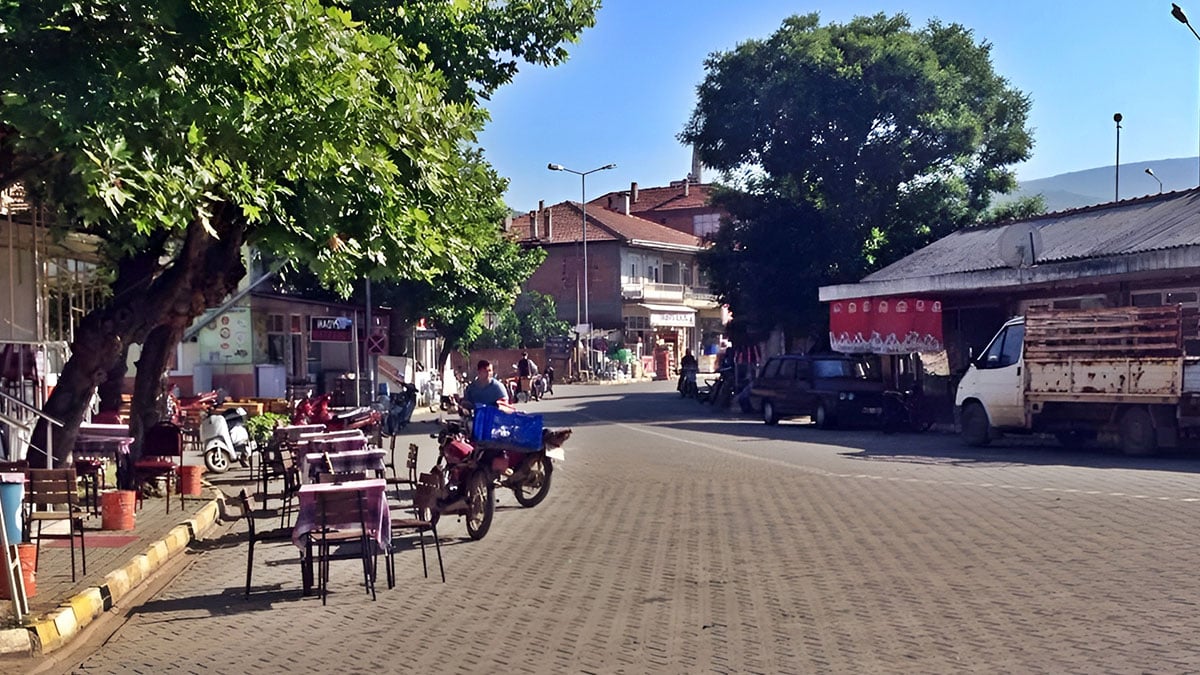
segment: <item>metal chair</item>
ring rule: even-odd
[[[439,540],[436,527],[437,520],[434,516],[436,509],[438,482],[431,474],[420,474],[414,488],[412,516],[405,518],[395,518],[391,521],[393,538],[397,530],[415,530],[419,536],[424,574],[428,579],[428,572],[424,533],[429,531],[432,535],[438,559],[439,569],[443,583],[446,581]],[[394,555],[394,546],[389,546],[387,553],[387,581],[389,589],[395,586]]]
[[[318,529],[308,534],[311,542],[315,537],[318,542],[318,583],[323,606],[327,600],[329,573],[333,544],[356,541],[359,545],[365,585],[373,600],[377,599],[375,585],[376,552],[375,544],[366,526],[366,509],[364,492],[359,491],[317,492],[318,514]],[[357,523],[357,527],[346,527],[352,523]]]
[[[76,471],[72,468],[61,469],[30,469],[28,490],[26,500],[30,507],[28,515],[30,523],[37,523],[37,559],[40,564],[40,545],[43,539],[69,539],[71,544],[72,582],[76,581],[75,538],[79,537],[83,573],[86,574],[86,549],[83,526],[83,513],[79,501]],[[43,534],[42,529],[43,522],[67,521],[69,525],[69,534]],[[57,510],[53,507],[66,507]]]
[[[248,546],[245,595],[246,600],[250,598],[254,555],[255,544],[264,541],[291,541],[291,529],[282,527],[274,529],[262,531],[257,530],[255,520],[256,505],[254,499],[244,488],[238,496],[242,511],[242,517],[247,521],[248,535]],[[301,565],[305,564],[302,555]]]

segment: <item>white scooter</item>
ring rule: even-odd
[[[203,453],[205,466],[209,472],[220,473],[227,471],[234,460],[245,466],[249,465],[251,456],[256,448],[256,443],[250,436],[245,423],[247,416],[245,409],[239,407],[225,410],[219,413],[211,411],[202,421],[200,427],[200,442]]]

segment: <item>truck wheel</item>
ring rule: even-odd
[[[1143,456],[1153,454],[1157,449],[1157,439],[1152,417],[1145,408],[1131,408],[1122,415],[1119,426],[1121,447],[1124,454],[1131,456]]]
[[[969,402],[963,408],[961,416],[961,434],[964,441],[970,446],[977,447],[986,446],[990,440],[990,424],[985,410],[982,405],[976,402]]]

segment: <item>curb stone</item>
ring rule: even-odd
[[[0,656],[7,655],[33,656],[50,653],[60,648],[103,612],[112,609],[118,601],[167,561],[182,551],[194,540],[211,527],[218,517],[222,496],[209,501],[196,515],[181,522],[170,530],[163,539],[154,542],[142,553],[138,554],[121,568],[105,575],[102,585],[87,588],[66,600],[48,614],[29,621],[22,627],[0,631]]]

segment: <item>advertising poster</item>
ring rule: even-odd
[[[250,309],[246,307],[237,307],[229,309],[209,321],[201,330],[197,337],[200,359],[211,364],[238,365],[250,364],[252,360],[252,326]]]

